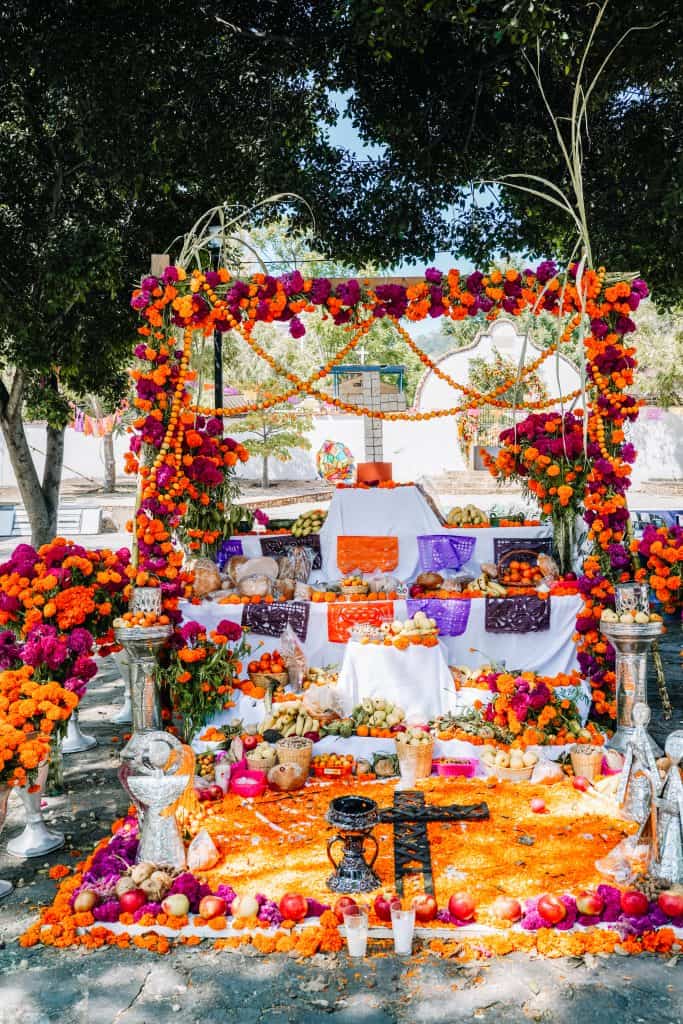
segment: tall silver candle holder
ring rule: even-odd
[[[180,869],[184,868],[186,862],[184,845],[175,815],[168,810],[180,798],[192,779],[194,768],[194,758],[189,750],[175,737],[169,733],[153,731],[140,736],[135,756],[131,761],[127,782],[129,791],[145,811],[141,824],[137,860]]]
[[[63,754],[69,754],[86,751],[95,747],[98,743],[97,739],[93,736],[82,732],[80,728],[78,709],[75,708],[68,720],[66,733],[61,742],[61,750]]]
[[[128,660],[132,726],[131,738],[121,752],[121,765],[119,776],[122,785],[135,804],[142,818],[144,809],[130,789],[127,781],[132,763],[138,755],[145,736],[161,729],[161,715],[156,673],[159,651],[173,633],[172,625],[159,625],[147,627],[115,625],[115,639],[124,649]],[[131,610],[161,614],[162,595],[160,588],[135,588],[131,604]]]
[[[648,704],[647,693],[647,657],[653,643],[663,632],[663,622],[627,623],[601,620],[600,631],[614,648],[616,660],[615,666],[617,709],[617,730],[608,745],[625,753],[629,741],[634,735],[633,708],[636,703]],[[656,758],[662,755],[661,749],[648,732],[648,738]]]

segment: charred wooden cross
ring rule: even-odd
[[[430,845],[426,826],[431,822],[479,821],[489,819],[489,809],[485,802],[472,805],[426,806],[424,794],[417,791],[396,791],[394,795],[393,807],[379,810],[380,822],[394,825],[394,863],[397,894],[403,896],[403,877],[422,873],[425,893],[434,893]]]

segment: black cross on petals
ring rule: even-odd
[[[394,863],[397,894],[402,896],[404,877],[422,873],[425,893],[434,893],[430,845],[426,826],[431,822],[478,821],[489,819],[489,809],[485,802],[472,805],[429,806],[425,804],[424,793],[417,791],[394,791],[393,807],[379,810],[380,822],[394,825]]]

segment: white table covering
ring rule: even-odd
[[[338,489],[334,492],[326,520],[320,532],[323,571],[331,577],[339,577],[341,573],[337,565],[337,537],[342,536],[399,536],[399,565],[394,574],[401,580],[408,580],[416,575],[418,562],[417,535],[442,532],[442,526],[421,492],[414,486],[402,486],[391,489]]]
[[[453,681],[445,656],[444,650],[440,644],[434,647],[412,646],[402,650],[382,645],[351,642],[347,644],[337,689],[343,694],[345,714],[350,714],[354,707],[367,698],[383,698],[403,708],[408,724],[422,724],[455,708],[456,698]]]

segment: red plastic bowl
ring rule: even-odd
[[[479,766],[479,760],[476,758],[459,758],[457,759],[436,759],[434,763],[438,775],[445,777],[461,777],[470,778],[474,777]]]
[[[256,770],[247,770],[240,774],[232,777],[230,782],[229,791],[237,794],[245,798],[250,798],[262,795],[267,786],[267,778],[264,772]]]

